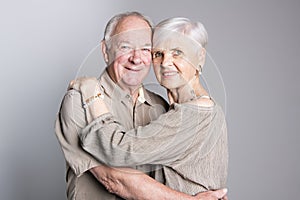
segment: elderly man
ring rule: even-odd
[[[100,163],[81,148],[77,132],[91,122],[91,114],[89,110],[82,108],[82,102],[87,100],[82,97],[80,92],[73,90],[69,90],[64,97],[56,122],[55,132],[64,154],[66,162],[66,167],[67,195],[68,199],[81,199],[90,200],[97,199],[110,200],[121,199],[120,197],[127,199],[216,199],[221,198],[225,195],[226,191],[222,190],[211,192],[202,193],[195,196],[191,196],[173,190],[158,182],[163,180],[154,180],[149,175],[155,178],[155,173],[161,173],[161,171],[154,166],[134,166],[135,169],[129,168],[111,168]],[[107,24],[104,35],[104,40],[101,42],[104,59],[107,65],[106,69],[99,78],[99,83],[103,89],[105,97],[104,100],[118,120],[121,123],[129,130],[135,127],[148,124],[151,120],[155,120],[158,116],[165,112],[168,105],[161,97],[147,90],[142,86],[142,82],[149,72],[151,61],[151,22],[144,16],[136,12],[124,13],[114,16]]]

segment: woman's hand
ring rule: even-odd
[[[104,97],[104,93],[100,85],[99,86],[99,81],[94,77],[80,77],[70,82],[68,89],[68,90],[73,89],[74,89],[80,92],[82,96],[83,106],[90,113],[92,120],[103,114],[108,113],[109,111],[106,106],[104,100],[103,102]]]
[[[99,82],[95,77],[80,77],[76,79],[71,81],[69,85],[68,90],[73,89],[78,90],[82,95],[83,101],[85,102],[89,100],[91,98],[98,95],[99,93],[102,94],[103,92],[100,87]]]

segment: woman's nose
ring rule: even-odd
[[[165,55],[164,53],[164,57],[163,55],[161,66],[165,67],[173,65],[173,58],[171,54],[166,53]]]

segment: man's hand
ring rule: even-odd
[[[216,190],[214,191],[210,191],[198,193],[195,197],[199,200],[228,200],[227,195],[227,189],[225,188],[223,189]]]

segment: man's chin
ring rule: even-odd
[[[135,88],[135,87],[139,87],[142,83],[143,79],[141,79],[141,76],[132,76],[130,77],[124,77],[121,81],[120,79],[120,84],[126,87]]]

